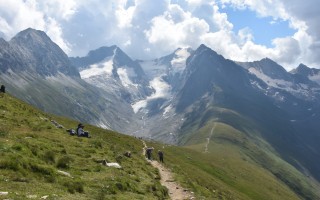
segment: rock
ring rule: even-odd
[[[43,196],[39,199],[46,199],[50,196],[48,195],[44,195],[46,196]]]
[[[7,192],[0,192],[0,196],[4,196],[10,194]]]
[[[58,170],[57,172],[62,175],[67,176],[73,178],[70,173],[64,171]]]
[[[121,168],[123,168],[117,163],[106,163],[106,166],[110,167]]]
[[[37,197],[37,195],[27,195],[27,198],[32,199],[36,199]]]

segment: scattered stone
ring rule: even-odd
[[[65,128],[63,126],[54,120],[50,120],[52,121],[50,122],[58,128]]]
[[[118,164],[120,163],[110,163],[112,162],[108,163],[107,160],[96,160],[97,163],[100,163],[105,166],[119,168],[123,168]]]
[[[37,197],[37,195],[27,195],[27,198],[32,199],[36,199]]]
[[[43,196],[39,199],[46,199],[50,196],[48,195],[44,195],[46,196]]]
[[[7,192],[0,192],[0,196],[4,196],[10,194]]]
[[[70,173],[64,171],[58,170],[57,172],[62,175],[67,176],[73,178]]]
[[[106,166],[110,167],[121,168],[123,168],[117,163],[106,163]]]

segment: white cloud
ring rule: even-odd
[[[150,29],[145,31],[148,40],[155,48],[159,48],[168,51],[176,48],[180,46],[185,46],[189,45],[191,46],[195,46],[199,45],[198,37],[204,34],[209,31],[209,27],[207,23],[203,20],[196,18],[192,17],[191,13],[185,12],[177,5],[172,5],[174,6],[170,6],[169,10],[162,15],[156,17],[152,19]]]
[[[45,31],[51,38],[70,55],[84,55],[90,50],[106,45],[117,45],[134,58],[152,58],[171,53],[178,47],[189,46],[195,48],[202,43],[204,43],[225,57],[231,59],[245,61],[257,60],[266,57],[273,59],[289,69],[296,66],[301,62],[314,67],[320,67],[320,15],[320,11],[317,0],[302,1],[298,0],[214,0],[182,0],[178,1],[162,0],[112,0],[108,1],[100,0],[87,1],[83,0],[0,0],[0,36],[8,40],[20,31],[29,27]],[[274,22],[280,20],[289,21],[290,27],[297,31],[294,35],[283,38],[274,38],[272,42],[272,48],[253,43],[254,36],[250,29],[245,27],[238,32],[234,32],[234,25],[228,21],[228,15],[219,9],[224,6],[232,6],[236,9],[249,9],[257,13],[261,17],[272,17]]]

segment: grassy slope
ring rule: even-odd
[[[53,119],[67,128],[76,127],[77,122],[67,119],[45,114],[7,94],[0,98],[0,191],[10,192],[5,198],[16,199],[25,199],[31,195],[35,195],[39,198],[48,194],[50,199],[167,199],[167,191],[156,178],[159,177],[158,171],[151,167],[145,160],[141,154],[142,143],[138,139],[90,126],[85,127],[92,133],[92,138],[80,138],[68,135],[65,129],[58,129],[49,121]],[[108,168],[95,161],[105,159],[110,162],[119,162],[123,169]],[[71,174],[72,178],[58,173],[58,169]],[[132,151],[132,157],[128,158],[122,155],[126,151]]]
[[[165,146],[166,160],[166,164],[177,174],[176,178],[184,183],[185,187],[192,188],[200,199],[253,199],[260,200],[279,199],[283,200],[288,199],[320,199],[319,185],[311,179],[300,172],[279,157],[275,151],[266,143],[256,130],[251,128],[248,122],[232,111],[223,110],[219,110],[219,117],[215,118],[199,129],[195,125],[188,128],[194,131],[188,134],[183,138],[186,142],[184,148],[179,148],[172,146]],[[219,122],[221,115],[225,115],[232,120],[235,127]],[[206,144],[209,137],[208,153],[204,153]],[[164,148],[154,143],[149,145],[153,145],[159,148]],[[212,135],[210,138],[211,130],[215,127]]]
[[[70,136],[63,129],[59,129],[52,125],[49,119],[53,119],[67,128],[76,127],[77,122],[67,119],[46,114],[6,94],[0,101],[0,191],[8,191],[9,195],[4,198],[19,199],[25,199],[30,195],[42,196],[49,195],[49,199],[167,199],[166,189],[161,186],[157,180],[159,176],[158,172],[147,163],[141,154],[142,142],[131,137],[90,126],[85,127],[91,132],[93,137],[89,139]],[[252,135],[246,134],[230,126],[214,121],[197,130],[197,134],[189,134],[194,138],[189,138],[188,146],[184,147],[169,146],[156,143],[147,143],[159,149],[164,149],[166,166],[176,173],[176,179],[185,187],[193,190],[197,199],[293,199],[301,199],[301,194],[303,199],[317,199],[319,195],[305,177],[292,167],[277,157],[269,146]],[[110,162],[118,162],[122,165],[123,169],[108,168],[96,163],[100,159],[106,159]],[[207,139],[215,123],[215,128],[208,147],[209,153],[203,153]],[[133,153],[132,158],[123,157],[122,153],[129,150]],[[58,170],[69,172],[73,178],[59,174]]]

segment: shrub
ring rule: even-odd
[[[46,151],[44,155],[43,156],[44,161],[48,163],[55,163],[55,153],[52,151]]]
[[[12,146],[12,150],[13,149],[17,151],[21,151],[23,149],[21,145],[20,144],[16,144]]]
[[[14,162],[16,161],[10,159],[10,160],[8,159],[6,160],[0,160],[0,169],[9,169],[14,171],[18,171],[20,168],[20,166],[18,162]]]
[[[57,162],[57,167],[60,168],[65,168],[63,169],[69,168],[69,165],[72,160],[73,159],[68,156],[64,156],[60,158],[59,158]]]
[[[74,194],[76,192],[83,193],[84,191],[84,189],[83,182],[79,181],[65,181],[63,184],[67,189],[69,193]]]
[[[91,143],[93,147],[98,149],[99,147],[101,149],[103,147],[102,142],[101,140],[91,140]]]
[[[5,127],[0,127],[0,137],[6,137],[9,133],[9,128],[4,126]]]

